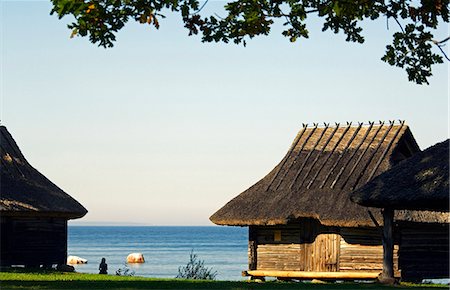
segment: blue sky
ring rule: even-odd
[[[429,86],[419,86],[408,82],[405,73],[380,61],[386,44],[390,42],[394,24],[387,30],[385,20],[365,24],[366,43],[362,45],[344,42],[344,36],[320,32],[319,24],[312,22],[310,39],[290,43],[276,28],[269,37],[256,38],[245,47],[228,44],[203,44],[198,37],[188,37],[178,16],[170,15],[162,21],[159,31],[150,26],[131,23],[118,34],[116,46],[107,50],[97,47],[84,38],[69,39],[70,32],[66,27],[67,20],[48,15],[51,8],[49,1],[1,1],[1,120],[13,135],[31,164],[88,208],[89,212],[78,224],[111,223],[162,225],[210,225],[208,217],[229,200],[259,180],[282,159],[302,123],[406,119],[420,147],[425,148],[448,137],[449,106],[448,63],[436,67]],[[208,2],[206,12],[219,10],[224,1]],[[448,25],[438,31],[437,38],[448,36]]]

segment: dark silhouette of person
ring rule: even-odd
[[[107,271],[108,267],[106,263],[106,259],[104,258],[103,257],[99,266],[99,274],[107,274]]]

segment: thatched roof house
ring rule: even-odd
[[[67,220],[82,217],[88,212],[82,205],[45,177],[28,163],[11,135],[4,126],[0,126],[0,160],[1,164],[0,195],[1,244],[1,265],[19,264],[36,265],[61,263],[66,259],[67,243]]]
[[[384,222],[383,232],[384,262],[383,273],[381,279],[387,282],[393,281],[393,232],[398,231],[403,238],[411,235],[412,239],[404,238],[403,247],[403,254],[409,257],[403,268],[408,272],[414,273],[415,279],[428,278],[449,278],[449,221],[449,139],[437,144],[421,152],[393,167],[351,194],[351,199],[362,205],[384,208],[383,212]],[[411,225],[394,229],[394,209],[403,209],[422,210],[415,212],[424,215],[436,214],[443,218],[442,222],[427,226],[419,225]],[[428,210],[440,211],[434,213]]]
[[[448,139],[425,150],[402,162],[388,171],[376,177],[369,183],[352,193],[351,198],[354,202],[365,206],[382,207],[387,207],[398,209],[430,210],[443,211],[449,211],[449,141]]]
[[[408,126],[403,124],[376,124],[349,126],[304,127],[297,135],[289,151],[280,163],[268,174],[254,185],[233,199],[211,216],[210,220],[216,224],[241,226],[256,225],[275,225],[286,224],[299,218],[313,218],[319,220],[323,225],[336,226],[372,226],[373,222],[366,208],[353,203],[349,198],[350,192],[360,187],[379,174],[389,169],[394,165],[420,151],[418,146]],[[374,211],[374,214],[381,223],[381,216]],[[409,214],[404,217],[413,219],[414,215]]]
[[[48,216],[62,217],[70,219],[79,218],[85,215],[87,211],[82,205],[61,189],[29,164],[25,158],[9,132],[4,126],[0,126],[0,140],[1,172],[1,186],[0,209],[2,216]]]
[[[285,156],[279,164],[262,179],[230,201],[210,217],[211,221],[220,225],[249,226],[249,270],[246,274],[252,276],[267,276],[307,278],[374,278],[382,269],[382,257],[381,238],[377,224],[382,224],[382,216],[379,209],[364,207],[352,202],[349,197],[350,193],[401,161],[414,155],[420,150],[408,126],[403,122],[380,122],[367,124],[326,126],[320,127],[316,124],[311,127],[304,125]],[[398,219],[407,222],[441,222],[446,218],[441,215],[434,213],[425,214],[408,211],[398,212]]]

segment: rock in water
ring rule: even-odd
[[[143,263],[145,262],[144,257],[142,253],[132,253],[127,256],[127,263]]]
[[[86,259],[78,257],[79,256],[68,256],[67,259],[67,264],[87,264],[88,261]]]

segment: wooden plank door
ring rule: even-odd
[[[305,271],[330,272],[334,272],[338,271],[339,267],[338,263],[339,259],[340,239],[340,235],[336,234],[321,234],[316,237],[313,243],[308,243],[302,244],[302,257],[304,260],[304,265]]]

